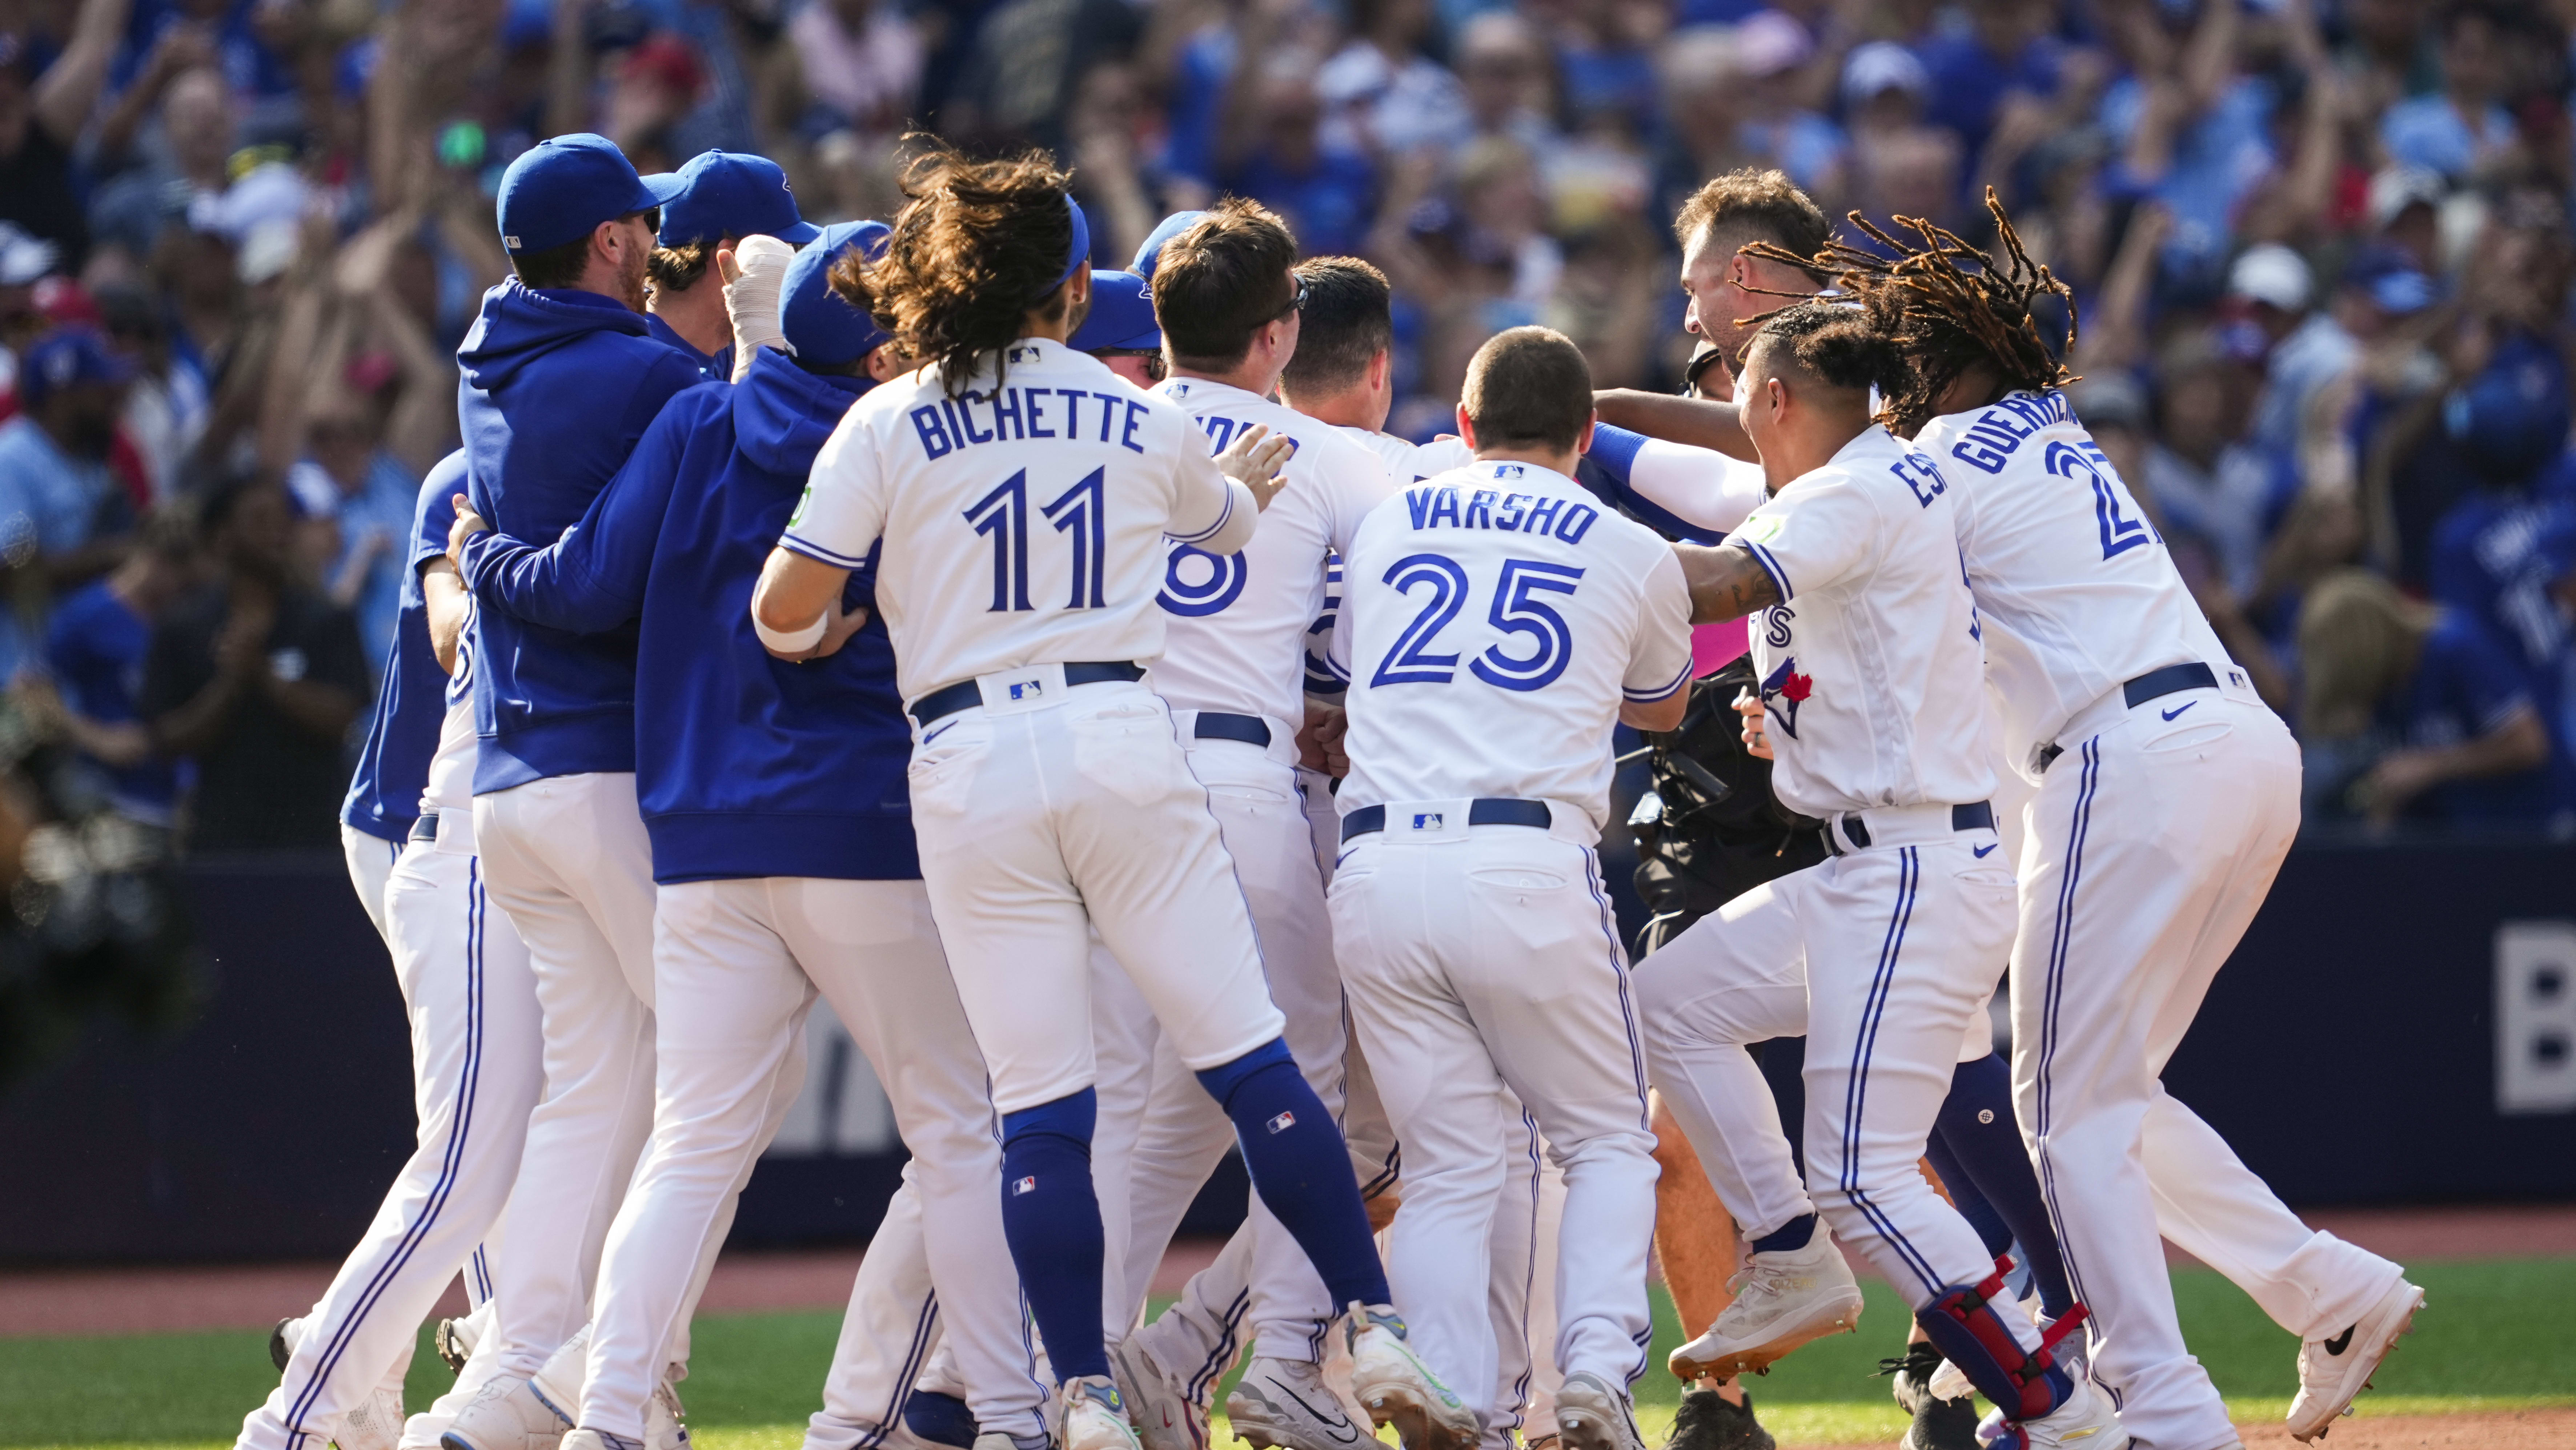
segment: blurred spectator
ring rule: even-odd
[[[293,581],[289,567],[292,521],[284,492],[253,478],[224,483],[205,500],[200,534],[219,579],[179,602],[152,634],[140,706],[165,750],[194,758],[197,774],[186,837],[195,850],[330,849],[338,840],[337,812],[348,774],[342,748],[350,726],[369,697],[368,670],[351,617]]]
[[[2314,822],[2361,817],[2381,829],[2402,818],[2459,826],[2539,829],[2561,824],[2575,803],[2555,796],[2549,766],[2552,745],[2542,712],[2522,672],[2476,620],[2460,611],[2413,603],[2379,576],[2356,568],[2326,576],[2310,592],[2298,634],[2304,677],[2305,814]]]
[[[45,638],[45,674],[29,673],[22,681],[23,697],[35,712],[70,739],[109,807],[132,821],[161,828],[172,827],[179,785],[179,770],[159,750],[139,707],[153,627],[191,583],[196,554],[188,524],[166,512],[148,521],[133,552],[114,571],[69,596],[54,613]]]
[[[1966,25],[1933,35],[1919,50],[1932,85],[1927,120],[1955,133],[1970,155],[1983,148],[2000,107],[2015,93],[2046,97],[2056,90],[2065,48],[2052,33],[2055,16],[2045,0],[1972,0],[1964,7]],[[2209,8],[2233,8],[2220,3]]]
[[[2285,465],[2252,443],[2247,434],[2256,380],[2245,364],[2223,352],[2211,335],[2197,332],[2178,339],[2159,361],[2160,393],[2157,402],[2157,440],[2148,453],[2145,477],[2166,522],[2168,540],[2189,578],[2213,578],[2242,595],[2254,590],[2266,539],[2294,484]]]
[[[363,653],[371,669],[379,667],[389,650],[398,613],[404,551],[421,480],[382,447],[382,419],[372,400],[352,396],[311,420],[307,436],[308,456],[287,471],[289,494],[303,518],[318,528],[324,546],[318,553],[323,594],[332,606],[353,613]]]
[[[2399,102],[2387,110],[2379,129],[2380,140],[2393,161],[2450,178],[2461,179],[2497,160],[2516,141],[2513,119],[2500,103],[2506,80],[2504,46],[2509,32],[2506,16],[2478,0],[2459,0],[2440,13],[2441,90]]]
[[[123,15],[117,0],[86,0],[79,8],[68,43],[47,62],[39,59],[35,34],[0,30],[0,218],[57,247],[62,261],[75,270],[85,260],[89,238],[74,157],[82,132],[103,89]]]
[[[1424,52],[1438,18],[1431,0],[1354,0],[1350,14],[1351,38],[1321,66],[1316,76],[1317,91],[1344,131],[1335,140],[1383,155],[1399,155],[1426,148],[1454,149],[1475,132],[1465,90],[1458,78]]]
[[[24,356],[18,380],[24,412],[0,426],[0,560],[12,573],[20,609],[0,612],[0,678],[14,677],[30,653],[18,623],[20,615],[110,567],[122,556],[132,517],[131,501],[109,472],[108,461],[132,368],[89,329],[61,329],[42,338]]]
[[[97,239],[138,255],[149,253],[168,220],[186,213],[196,196],[220,194],[230,182],[226,165],[235,148],[237,117],[222,75],[210,66],[199,33],[185,27],[168,30],[144,72],[111,105],[97,127],[98,163],[106,175],[91,199],[91,223]]]
[[[1261,201],[1287,220],[1304,255],[1348,254],[1359,250],[1368,229],[1375,199],[1376,169],[1364,150],[1328,135],[1310,58],[1292,54],[1273,59],[1237,85],[1218,153],[1218,174],[1224,190]]]
[[[924,49],[917,25],[889,0],[812,0],[788,21],[788,34],[798,58],[807,91],[827,118],[822,129],[845,129],[869,136],[883,136],[898,130],[907,118],[923,70]]]

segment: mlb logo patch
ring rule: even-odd
[[[1012,1183],[1011,1191],[1014,1196],[1024,1195],[1035,1191],[1037,1184],[1035,1176],[1031,1175],[1017,1179]]]
[[[1009,687],[1010,698],[1016,702],[1041,698],[1043,691],[1043,685],[1041,681],[1013,682]]]
[[[1276,1135],[1294,1126],[1296,1121],[1292,1112],[1284,1112],[1267,1121],[1266,1128],[1269,1133]]]
[[[1442,813],[1430,812],[1417,812],[1412,815],[1412,829],[1419,831],[1436,831],[1443,828],[1445,818]]]
[[[1525,466],[1518,464],[1507,464],[1497,465],[1494,477],[1498,479],[1505,478],[1518,478],[1525,476]]]

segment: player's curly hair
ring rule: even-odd
[[[928,137],[912,136],[931,147],[906,166],[900,181],[907,202],[895,216],[883,255],[871,262],[855,249],[833,265],[828,281],[837,295],[869,314],[914,357],[937,365],[946,392],[957,394],[974,378],[989,354],[995,361],[997,387],[1008,347],[1022,335],[1025,315],[1036,308],[1050,323],[1063,315],[1069,296],[1058,284],[1073,238],[1068,175],[1042,150],[991,161],[975,161]]]
[[[1820,301],[1808,301],[1767,314],[1755,337],[1754,346],[1768,345],[1768,356],[1775,367],[1783,351],[1799,371],[1838,389],[1861,392],[1877,386],[1883,396],[1908,382],[1911,373],[1898,343],[1878,328],[1863,309]]]
[[[1897,217],[1897,224],[1921,237],[1922,247],[1898,240],[1853,211],[1849,220],[1887,251],[1888,256],[1836,238],[1806,259],[1764,242],[1747,246],[1746,254],[1827,271],[1842,294],[1859,303],[1877,330],[1900,348],[1911,365],[1897,387],[1881,386],[1884,405],[1878,417],[1899,435],[1910,437],[1940,412],[1940,402],[1961,373],[1980,363],[1994,366],[2008,389],[2044,391],[2077,381],[2060,360],[2072,353],[2077,331],[2076,305],[2071,288],[2029,257],[1991,187],[1985,204],[1997,227],[2000,260],[1926,219]],[[2052,294],[2065,299],[2067,324],[2055,352],[2043,339],[2031,308],[2037,299]]]

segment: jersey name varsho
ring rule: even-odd
[[[1139,454],[1147,451],[1134,434],[1148,410],[1138,398],[1079,389],[1003,387],[988,393],[973,390],[912,409],[908,416],[928,459],[937,459],[966,446],[995,442],[1085,438],[1105,444],[1114,441]]]
[[[1452,486],[1407,489],[1405,497],[1411,524],[1415,530],[1444,527],[1513,531],[1556,538],[1568,544],[1580,544],[1599,515],[1595,509],[1547,495],[1484,489],[1471,491],[1462,507],[1458,488]]]

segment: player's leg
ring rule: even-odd
[[[1534,1117],[1520,1106],[1516,1118],[1506,1123],[1503,1157],[1506,1173],[1490,1229],[1491,1247],[1486,1303],[1497,1346],[1494,1413],[1487,1416],[1482,1443],[1494,1450],[1506,1450],[1515,1431],[1532,1444],[1554,1435],[1553,1391],[1561,1377],[1554,1365],[1554,1229],[1562,1214],[1562,1180],[1543,1171],[1544,1144]]]
[[[924,1250],[939,1298],[945,1340],[980,1428],[1025,1442],[1045,1436],[1043,1398],[1022,1324],[1019,1280],[1004,1257],[1000,1160],[985,1067],[933,925],[926,891],[919,881],[861,881],[777,878],[764,883],[773,920],[886,1086],[898,1130],[914,1158],[906,1179],[920,1196]]]
[[[823,1407],[810,1417],[803,1450],[875,1450],[902,1437],[904,1405],[940,1338],[940,1315],[922,1235],[923,1210],[914,1180],[918,1159],[906,1163],[902,1178],[868,1244],[854,1282],[823,1389]]]
[[[387,886],[392,871],[405,847],[405,843],[385,840],[343,824],[340,829],[345,861],[355,893],[374,927],[390,948],[391,938],[386,901]]]
[[[540,1045],[536,996],[525,952],[482,888],[474,856],[440,852],[426,841],[413,844],[391,875],[385,892],[390,941],[411,1024],[418,1141],[360,1242],[323,1296],[289,1336],[290,1356],[278,1390],[246,1418],[239,1443],[247,1450],[316,1450],[333,1439],[353,1438],[349,1417],[363,1412],[372,1431],[357,1443],[390,1445],[402,1426],[398,1379],[390,1403],[371,1403],[412,1353],[420,1323],[504,1210],[539,1082]]]
[[[1990,1049],[1984,1056],[1956,1064],[1928,1154],[1956,1198],[1973,1192],[2028,1261],[2044,1313],[2052,1319],[2064,1315],[2075,1300],[2012,1102],[2009,1064]],[[1983,1008],[1974,1025],[1983,1026]],[[1962,1211],[1975,1219],[1963,1200]]]
[[[1500,1343],[1490,1301],[1495,1258],[1493,1232],[1508,1171],[1506,1145],[1523,1118],[1455,982],[1442,934],[1470,931],[1450,857],[1470,846],[1421,848],[1362,845],[1342,862],[1330,899],[1353,1024],[1371,1063],[1376,1089],[1405,1148],[1405,1202],[1390,1231],[1387,1262],[1409,1316],[1410,1344],[1444,1384],[1453,1388],[1455,1404],[1407,1405],[1397,1421],[1409,1446],[1445,1436],[1488,1434],[1518,1407],[1496,1403]],[[1373,1399],[1373,1386],[1363,1380],[1353,1386],[1365,1405]]]
[[[1129,1323],[1144,1310],[1147,1288],[1184,1215],[1213,1170],[1235,1144],[1233,1125],[1209,1098],[1158,1023],[1152,1027],[1149,1080],[1127,1163],[1128,1234],[1122,1253]],[[1134,980],[1123,981],[1123,997],[1142,1003]],[[1248,1236],[1255,1232],[1249,1216],[1240,1230]]]
[[[505,1382],[532,1376],[587,1320],[589,1297],[606,1234],[651,1124],[654,1067],[650,994],[651,916],[650,846],[634,804],[631,775],[550,778],[476,798],[476,839],[491,896],[507,913],[528,947],[544,1022],[546,1093],[533,1114],[504,1231],[509,1245],[496,1279],[498,1378]],[[603,920],[585,903],[602,877],[642,882],[641,902]]]
[[[1160,1213],[1159,1186],[1142,1184],[1138,1156],[1152,1102],[1161,1036],[1151,1011],[1128,976],[1094,934],[1090,945],[1091,1021],[1098,1120],[1091,1151],[1094,1182],[1104,1225],[1105,1267],[1104,1331],[1113,1346],[1127,1337],[1140,1321],[1162,1244],[1143,1249],[1137,1228],[1140,1200],[1146,1213]],[[1204,1093],[1188,1109],[1205,1117]],[[1170,1211],[1174,1225],[1186,1210],[1186,1202]]]

